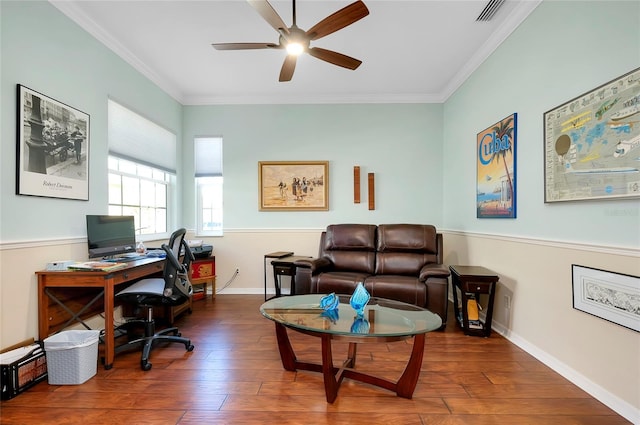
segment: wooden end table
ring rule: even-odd
[[[271,258],[275,259],[279,259],[294,255],[294,253],[290,251],[277,251],[275,252],[268,253],[264,255],[263,263],[264,273],[264,298],[266,302],[268,300],[267,293],[267,259]],[[279,290],[276,286],[276,292]]]
[[[491,328],[496,285],[500,277],[493,271],[481,266],[474,266],[452,265],[450,266],[454,303],[455,317],[466,335],[471,335],[489,337],[491,332]],[[480,300],[480,294],[484,294],[488,295],[488,304],[484,322],[480,322],[479,328],[470,327],[467,305],[468,299],[468,294],[474,294],[477,302]],[[458,301],[457,290],[460,290],[461,296],[461,313]]]
[[[304,256],[288,256],[270,261],[273,267],[274,277],[274,281],[276,293],[275,297],[279,297],[282,296],[281,276],[289,276],[291,279],[291,290],[290,295],[295,295],[295,282],[296,268],[295,261],[302,259],[307,259],[312,257]]]

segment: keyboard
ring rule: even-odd
[[[113,258],[105,259],[102,261],[111,262],[130,262],[148,258],[147,256],[143,255],[138,255],[134,256],[125,256]]]

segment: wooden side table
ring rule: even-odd
[[[263,263],[264,273],[264,296],[266,302],[267,300],[267,259],[271,258],[278,259],[288,257],[294,254],[293,252],[287,251],[278,251],[276,252],[272,252],[264,255]],[[278,287],[276,286],[276,293],[278,294]],[[275,286],[276,285],[278,284],[274,282]]]
[[[291,290],[290,295],[295,295],[295,280],[296,268],[295,261],[302,259],[308,259],[308,256],[289,256],[273,260],[271,263],[273,267],[274,277],[274,281],[276,292],[275,298],[282,296],[281,287],[281,276],[290,276],[291,280]]]
[[[216,294],[216,286],[215,263],[215,256],[195,260],[191,263],[190,272],[190,281],[193,286],[202,285],[204,290],[204,297],[205,301],[207,297],[207,288],[209,284],[211,284],[212,290],[212,294],[211,298],[215,300]]]
[[[451,265],[450,267],[454,300],[455,319],[459,322],[465,334],[470,335],[489,337],[491,332],[491,328],[496,284],[499,280],[499,276],[491,270],[480,266],[473,266]],[[480,294],[484,294],[488,295],[488,302],[486,314],[484,322],[480,322],[480,328],[476,329],[470,327],[467,304],[469,299],[469,294],[474,294],[477,303],[480,299]],[[457,290],[460,290],[462,313],[458,304]]]

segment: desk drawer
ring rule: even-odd
[[[296,268],[294,264],[290,266],[274,266],[274,272],[276,275],[291,276],[295,275]]]
[[[464,282],[462,285],[462,291],[469,293],[481,293],[486,294],[490,293],[493,282]]]
[[[155,263],[146,265],[114,272],[113,275],[113,280],[116,285],[121,283],[139,279],[145,277],[151,277],[148,275],[155,273],[159,273],[163,271],[163,262],[157,262]]]

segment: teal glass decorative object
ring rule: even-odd
[[[330,294],[323,296],[320,300],[320,307],[326,311],[329,311],[338,309],[339,303],[339,298],[334,294],[336,293],[330,293]]]
[[[350,305],[356,312],[359,317],[364,315],[364,309],[370,298],[370,294],[368,292],[361,281],[357,285],[355,290],[350,299]]]
[[[370,325],[368,321],[361,316],[357,316],[352,324],[350,329],[352,333],[367,334],[369,333]]]
[[[333,324],[337,324],[337,323],[339,319],[339,309],[335,308],[336,309],[327,310],[322,312],[320,316],[329,319],[329,321]]]

